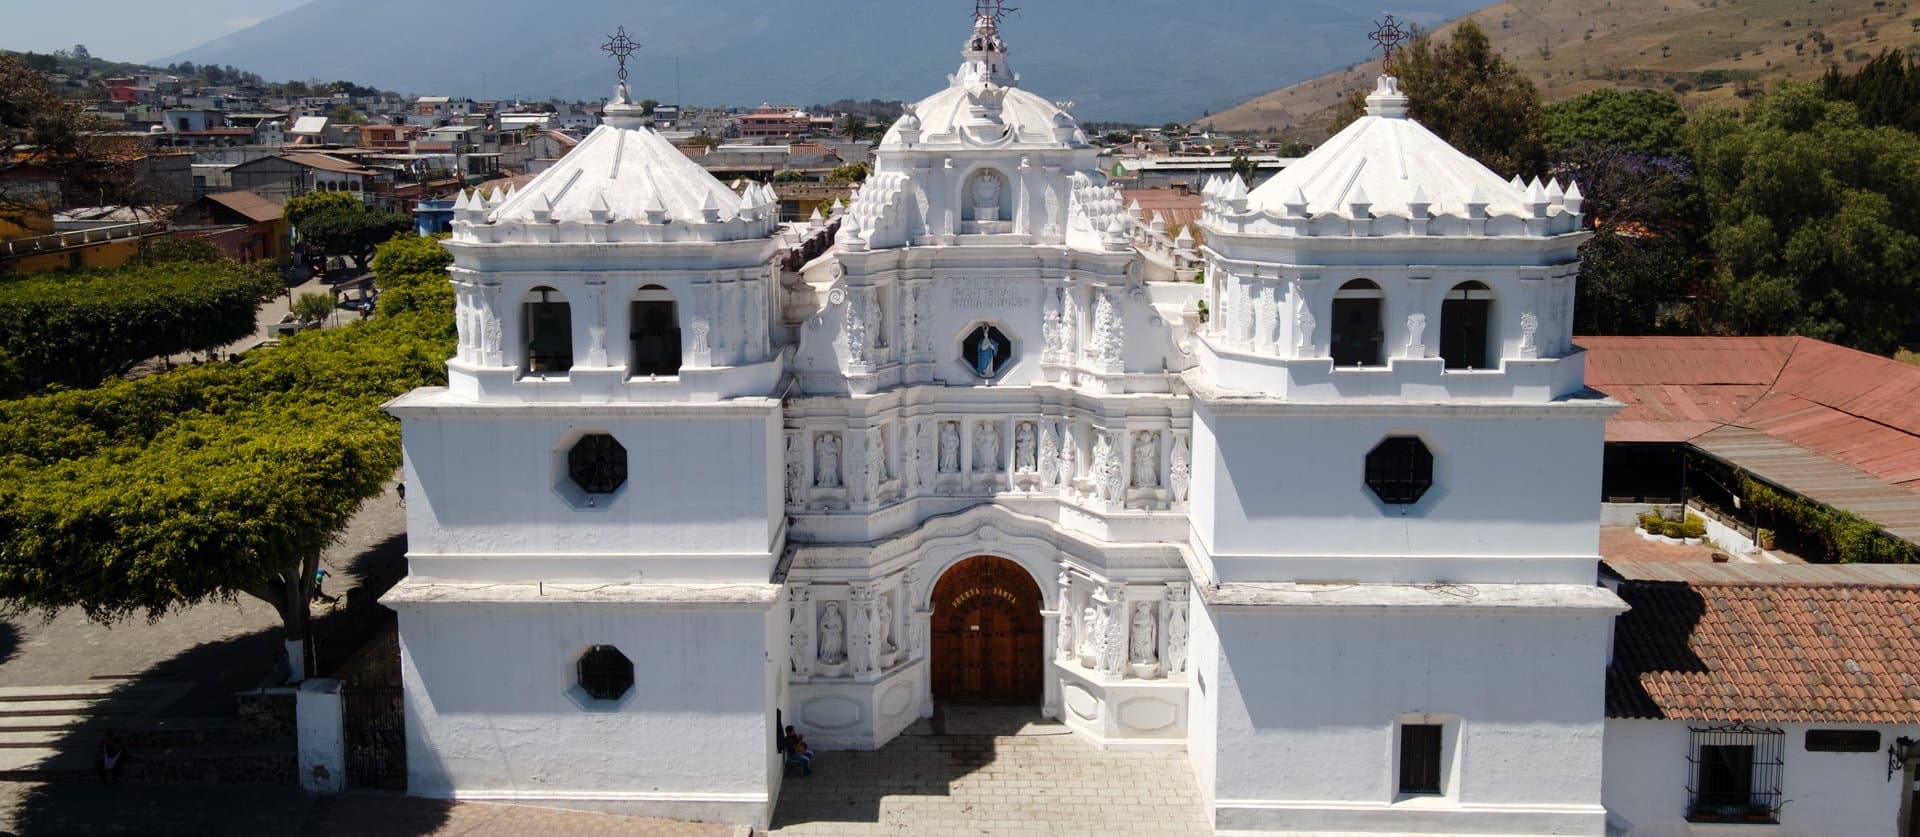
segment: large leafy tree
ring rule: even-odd
[[[51,611],[71,607],[105,623],[141,614],[151,617],[201,601],[247,595],[266,601],[281,615],[292,678],[302,678],[309,599],[319,558],[366,499],[377,496],[400,462],[398,424],[381,412],[379,404],[416,386],[444,382],[443,360],[451,351],[451,306],[383,314],[366,323],[290,337],[282,347],[250,353],[238,363],[201,366],[95,388],[0,402],[0,598],[19,608]],[[398,284],[445,282],[439,275],[380,277]]]
[[[1558,154],[1580,143],[1615,145],[1654,156],[1670,157],[1684,152],[1683,128],[1686,122],[1685,111],[1673,96],[1660,91],[1603,88],[1545,108],[1541,111],[1536,128],[1538,139],[1549,155]]]
[[[359,198],[347,193],[316,193],[297,197],[289,201],[282,213],[299,234],[304,248],[313,256],[348,256],[361,268],[365,269],[377,246],[411,228],[411,221],[403,214],[373,209],[365,205]]]
[[[39,274],[0,281],[0,348],[10,354],[28,384],[91,387],[148,359],[184,352],[205,352],[255,333],[258,306],[281,291],[280,278],[264,268],[219,260],[138,263],[121,268]]]
[[[32,66],[18,54],[0,51],[0,220],[16,224],[42,214],[59,202],[61,191],[116,203],[144,206],[150,204],[151,184],[140,183],[131,170],[129,156],[117,152],[116,140],[108,133],[118,129],[103,119],[84,113],[78,104],[61,98],[46,74]]]
[[[1476,22],[1469,18],[1455,27],[1450,37],[1443,42],[1430,32],[1422,32],[1394,56],[1394,71],[1410,101],[1410,116],[1448,142],[1504,176],[1518,174],[1529,177],[1541,172],[1545,158],[1534,129],[1541,107],[1538,90],[1517,66],[1505,60]],[[1367,91],[1360,91],[1344,104],[1336,122],[1342,126],[1361,116]]]
[[[1755,101],[1744,116],[1718,111],[1695,118],[1689,131],[1713,228],[1707,239],[1717,264],[1698,307],[1711,329],[1736,334],[1799,334],[1879,353],[1892,353],[1920,306],[1920,285],[1913,274],[1920,246],[1920,138],[1897,128],[1865,126],[1852,103],[1828,101],[1813,85],[1786,83]]]

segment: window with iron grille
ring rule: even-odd
[[[580,438],[568,451],[569,476],[580,489],[589,494],[611,494],[618,490],[628,478],[627,450],[615,439],[607,434],[592,434]]]
[[[1434,460],[1431,452],[1416,436],[1388,437],[1369,452],[1365,462],[1365,482],[1383,503],[1394,505],[1408,505],[1418,502],[1432,485]]]
[[[595,700],[616,700],[624,696],[634,683],[634,670],[631,661],[611,645],[594,645],[582,655],[577,666],[577,678],[582,691]]]
[[[1782,771],[1785,736],[1783,730],[1735,724],[1722,726],[1690,728],[1688,820],[1699,822],[1776,822],[1781,795],[1780,780]]]
[[[1402,724],[1401,729],[1399,776],[1399,793],[1428,795],[1441,793],[1442,724]]]

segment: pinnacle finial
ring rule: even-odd
[[[601,50],[610,54],[616,59],[618,67],[618,78],[623,88],[628,79],[628,74],[626,65],[629,57],[642,47],[639,43],[631,39],[625,31],[624,26],[620,26],[615,34],[609,36],[609,41],[601,46]]]
[[[1393,53],[1403,43],[1412,37],[1412,32],[1401,28],[1393,15],[1387,14],[1384,19],[1376,24],[1376,29],[1368,36],[1383,53],[1383,75],[1392,75],[1393,67]]]

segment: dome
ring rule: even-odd
[[[607,223],[613,221],[716,223],[741,215],[743,199],[649,127],[645,127],[625,99],[624,86],[607,109],[607,120],[562,158],[489,213],[488,221]],[[761,205],[760,190],[749,190],[749,199],[755,207]]]
[[[1399,91],[1397,78],[1380,76],[1375,90],[1367,99],[1367,114],[1247,195],[1247,210],[1279,217],[1313,217],[1330,215],[1353,218],[1497,217],[1504,216],[1533,217],[1536,204],[1578,212],[1578,191],[1550,200],[1500,176],[1407,116],[1408,98]]]
[[[1065,108],[1018,87],[1019,78],[1006,64],[1007,49],[991,16],[977,17],[974,30],[963,50],[963,64],[950,78],[950,86],[906,108],[882,141],[881,148],[899,148],[907,146],[950,145],[969,147],[997,147],[1015,145],[1088,146],[1085,135]]]

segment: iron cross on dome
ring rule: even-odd
[[[1017,8],[1005,6],[1005,0],[975,0],[976,4],[975,18],[989,18],[997,24],[1008,14],[1019,11]]]
[[[609,36],[609,41],[601,46],[601,50],[615,57],[618,64],[618,80],[624,84],[628,79],[626,64],[629,57],[641,48],[640,44],[630,38],[624,30],[624,26],[620,26],[614,35]]]
[[[1393,54],[1400,45],[1410,39],[1413,33],[1400,27],[1394,16],[1389,13],[1384,20],[1376,24],[1376,29],[1368,36],[1383,53],[1383,73],[1391,76],[1393,67]]]

